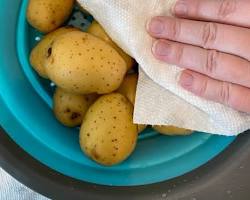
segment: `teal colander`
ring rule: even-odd
[[[72,129],[62,126],[55,118],[51,110],[51,98],[54,88],[54,84],[49,81],[39,78],[29,65],[29,54],[32,48],[40,39],[42,35],[29,26],[25,18],[27,0],[20,1],[16,0],[9,1],[4,0],[1,2],[0,23],[0,99],[0,124],[14,141],[34,158],[50,168],[70,177],[87,182],[105,185],[124,186],[129,186],[142,185],[159,182],[176,177],[193,170],[210,160],[228,146],[235,138],[233,137],[227,137],[197,132],[190,136],[180,137],[171,137],[159,135],[151,129],[146,129],[139,139],[137,147],[134,153],[124,162],[118,165],[111,167],[105,167],[97,164],[89,159],[81,152],[78,141],[78,129]],[[86,16],[83,27],[91,21],[91,16]]]

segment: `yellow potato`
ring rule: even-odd
[[[135,147],[137,139],[137,126],[133,124],[132,116],[133,114],[133,107],[131,103],[122,95],[118,93],[113,93],[102,96],[98,99],[89,109],[83,121],[80,132],[80,144],[83,151],[91,158],[97,162],[104,165],[113,165],[121,162],[127,158],[131,154]]]
[[[48,77],[60,87],[70,92],[82,94],[96,93],[101,94],[109,93],[115,91],[120,85],[126,72],[126,64],[120,55],[109,45],[102,40],[90,34],[78,31],[74,31],[69,33],[64,34],[56,39],[49,49],[49,54],[46,61],[46,70]]]
[[[162,134],[167,135],[190,135],[193,131],[188,129],[180,128],[172,126],[160,126],[156,125],[158,126],[153,126],[153,129],[157,131]]]
[[[141,124],[136,125],[138,126],[138,127],[137,131],[138,129],[138,133],[140,133],[144,131],[146,129],[147,125]]]
[[[48,54],[48,50],[50,47],[53,41],[59,36],[68,32],[74,31],[78,30],[78,29],[71,27],[62,27],[48,34],[35,46],[31,52],[30,57],[30,62],[32,66],[38,74],[44,78],[48,78],[48,77],[45,70],[45,61]]]
[[[27,19],[30,24],[35,28],[42,32],[46,33],[50,32],[54,30],[60,26],[67,20],[70,15],[74,5],[74,0],[29,0],[29,2],[27,10]]]
[[[127,75],[126,75],[122,83],[118,89],[117,92],[121,93],[122,94],[128,98],[133,105],[135,104],[135,100],[136,90],[138,79],[138,75],[136,74],[129,74]]]
[[[97,98],[99,96],[95,94],[83,95],[81,95],[69,93],[63,90],[64,89],[57,88],[54,95],[53,102],[53,110],[56,117],[60,122],[66,126],[72,127],[76,126],[81,125],[83,118],[89,107]]]
[[[120,93],[129,99],[129,100],[133,105],[135,104],[135,100],[136,90],[138,79],[138,74],[128,74],[124,79],[121,85],[118,89],[117,92]],[[147,126],[148,125],[138,124],[138,133],[141,133]]]
[[[97,21],[93,21],[91,25],[89,27],[87,31],[88,33],[93,34],[93,35],[102,39],[110,45],[115,49],[117,50],[117,51],[123,58],[126,63],[127,67],[127,70],[131,69],[135,63],[134,59],[123,51],[117,44],[112,41],[112,40],[105,31],[102,27]]]

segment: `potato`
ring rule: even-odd
[[[61,35],[57,38],[48,50],[48,55],[46,61],[46,71],[50,79],[60,87],[70,92],[82,94],[96,93],[101,94],[109,93],[115,91],[120,85],[126,72],[126,64],[120,55],[109,45],[100,39],[90,34],[79,31],[75,31]]]
[[[57,88],[54,95],[53,102],[53,110],[56,117],[60,122],[66,126],[71,127],[81,125],[83,118],[89,107],[97,98],[98,96],[97,94],[81,95],[69,93],[60,88]]]
[[[130,101],[133,105],[135,104],[135,100],[136,90],[138,79],[138,75],[136,74],[129,74],[127,75],[126,75],[122,83],[118,89],[117,92],[122,94],[130,100]]]
[[[62,27],[48,34],[35,46],[31,52],[30,57],[30,62],[35,71],[42,77],[44,78],[48,78],[48,77],[45,70],[45,61],[48,54],[48,50],[53,41],[59,36],[68,32],[74,31],[78,30],[78,29],[71,27]]]
[[[138,74],[128,74],[124,79],[121,85],[118,89],[117,92],[123,95],[128,98],[130,102],[134,105],[135,104],[135,100],[136,90],[138,79]],[[138,133],[141,133],[147,126],[148,125],[138,124]]]
[[[131,69],[135,63],[134,59],[127,54],[115,43],[112,40],[105,31],[102,27],[97,21],[93,21],[91,25],[89,27],[87,31],[88,33],[92,34],[97,37],[102,39],[110,45],[115,49],[117,50],[117,51],[123,58],[126,63],[127,67],[127,70]]]
[[[147,125],[141,124],[137,124],[138,129],[137,127],[138,133],[138,134],[142,132],[146,129]]]
[[[153,129],[157,131],[162,134],[167,135],[190,135],[193,131],[188,129],[180,128],[173,126],[163,126],[155,125],[157,126],[153,126]]]
[[[98,99],[89,109],[83,121],[80,132],[80,143],[81,147],[85,154],[97,162],[104,165],[113,165],[119,163],[127,158],[131,154],[135,147],[137,139],[137,126],[133,124],[132,116],[133,114],[133,107],[131,103],[122,95],[118,93],[113,93],[102,96]]]
[[[46,33],[50,32],[54,30],[60,26],[67,20],[70,15],[74,5],[74,0],[29,0],[29,2],[27,10],[27,19],[30,24],[35,28],[40,31],[44,33]]]

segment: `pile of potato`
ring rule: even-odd
[[[127,158],[133,151],[136,145],[138,134],[146,128],[146,125],[138,125],[133,123],[133,108],[135,100],[136,87],[138,78],[137,73],[128,73],[135,65],[135,61],[113,42],[101,26],[95,20],[90,26],[86,33],[76,28],[65,26],[61,27],[71,14],[75,2],[72,0],[30,0],[27,11],[27,20],[34,28],[46,34],[44,38],[40,41],[32,51],[30,55],[30,62],[35,71],[41,76],[54,82],[57,86],[53,100],[53,110],[56,117],[60,122],[66,126],[72,127],[81,126],[80,131],[80,145],[85,154],[97,162],[104,165],[113,165],[119,163]],[[187,135],[192,131],[168,126],[154,126],[153,128],[161,133],[169,135],[177,134],[180,135]]]

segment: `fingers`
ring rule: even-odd
[[[223,82],[212,79],[208,77],[195,72],[185,70],[181,75],[180,78],[180,84],[182,87],[198,96],[227,105],[227,106],[231,107],[236,110],[244,112],[250,113],[250,89],[249,89],[245,87],[230,83],[226,82]]]
[[[165,62],[183,67],[201,73],[218,80],[235,83],[243,86],[250,87],[250,63],[244,59],[239,57],[228,54],[223,53],[213,50],[207,50],[197,47],[180,43],[164,40],[157,40],[153,45],[152,52],[156,58]]]
[[[250,11],[249,13],[250,7],[249,0],[201,0],[179,0],[173,8],[173,12],[180,17],[201,20],[210,21],[214,21],[224,23],[241,26],[250,27]]]
[[[169,17],[155,17],[149,22],[148,27],[149,32],[153,37],[171,40],[183,43],[190,44],[202,47],[208,49],[215,49],[227,53],[236,55],[244,58],[250,61],[250,41],[249,37],[250,33],[250,29],[220,24],[188,20],[184,19],[180,19]]]

